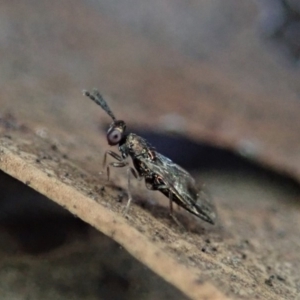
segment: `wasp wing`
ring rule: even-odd
[[[155,158],[151,160],[145,159],[143,161],[151,171],[160,177],[162,182],[168,189],[161,190],[161,192],[168,196],[170,191],[171,193],[172,200],[185,209],[207,222],[214,224],[216,216],[214,207],[202,189],[198,188],[194,179],[187,171],[168,158],[156,152]]]

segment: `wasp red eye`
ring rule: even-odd
[[[114,129],[113,130],[108,132],[107,134],[107,138],[109,145],[115,145],[119,143],[122,137],[122,132],[121,134],[120,130]]]

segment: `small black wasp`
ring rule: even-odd
[[[107,140],[109,145],[113,146],[118,145],[121,155],[109,150],[105,152],[103,163],[105,167],[108,154],[118,161],[107,164],[107,174],[109,180],[109,167],[124,167],[130,165],[127,159],[129,155],[132,160],[134,168],[128,166],[128,200],[125,209],[125,214],[127,213],[132,199],[130,188],[130,175],[132,174],[138,179],[144,178],[146,187],[151,190],[158,190],[170,199],[170,211],[173,218],[173,214],[172,200],[181,207],[205,221],[214,224],[216,217],[213,206],[206,198],[202,190],[197,188],[195,181],[188,172],[176,164],[166,157],[157,152],[145,139],[133,133],[125,133],[126,127],[125,121],[117,120],[106,102],[97,90],[93,90],[91,93],[83,90],[83,94],[88,97],[101,107],[113,120],[107,132]]]

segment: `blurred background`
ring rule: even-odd
[[[128,123],[130,130],[144,136],[161,152],[192,172],[196,178],[206,183],[212,194],[226,228],[234,235],[250,238],[261,237],[261,250],[272,248],[278,255],[278,270],[288,262],[290,267],[283,270],[284,276],[293,276],[287,289],[300,290],[299,272],[292,259],[282,258],[283,253],[300,253],[298,225],[299,214],[300,146],[299,140],[300,118],[300,5],[298,0],[207,1],[133,0],[91,0],[79,1],[11,0],[1,2],[0,17],[0,116],[3,124],[8,120],[24,125],[43,139],[49,139],[74,162],[95,175],[100,171],[103,153],[107,148],[104,131],[110,120],[108,116],[82,96],[82,89],[98,88],[108,101],[115,115]],[[135,299],[144,294],[144,298],[184,297],[119,249],[117,245],[74,218],[58,207],[7,175],[1,174],[0,220],[1,226],[1,299]],[[116,254],[114,264],[107,263],[107,252]],[[265,218],[267,223],[259,227],[254,223]],[[249,219],[249,214],[254,217],[236,228],[236,223]],[[69,268],[79,261],[78,269]],[[68,278],[62,287],[61,279]]]

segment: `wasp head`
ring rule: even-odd
[[[109,145],[113,146],[119,144],[123,137],[124,137],[126,126],[125,122],[121,120],[115,120],[110,126],[107,132],[107,140]]]

